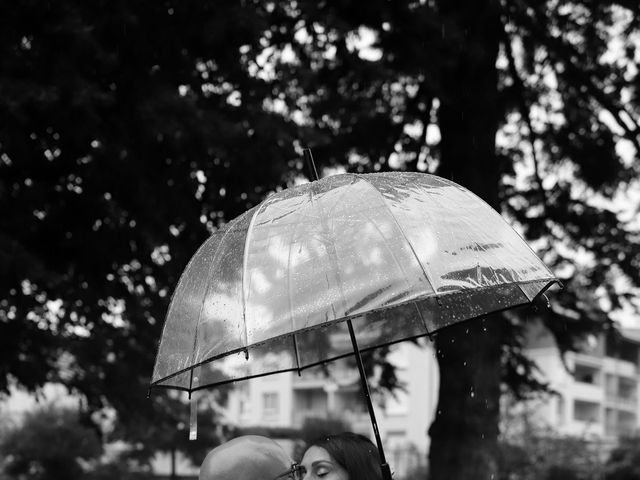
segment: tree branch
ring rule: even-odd
[[[525,97],[525,86],[523,81],[519,75],[516,67],[512,49],[511,39],[506,29],[506,19],[503,23],[502,31],[504,48],[508,61],[509,71],[512,77],[518,93],[518,106],[522,118],[527,125],[529,142],[532,149],[532,157],[534,165],[534,175],[538,189],[542,198],[542,206],[545,217],[547,216],[548,208],[548,195],[544,188],[540,172],[538,159],[535,145],[537,137],[532,125],[530,117],[530,108]]]
[[[547,36],[549,20],[536,3],[531,3],[526,0],[520,0],[524,5],[523,10],[529,10],[534,12],[535,22],[526,14],[518,15],[523,25],[527,26],[537,37],[546,48],[549,56],[555,61],[562,62],[566,69],[578,79],[584,79],[581,85],[586,88],[587,92],[601,107],[609,112],[624,132],[624,137],[632,142],[637,152],[640,152],[640,142],[638,138],[640,127],[634,119],[634,114],[626,109],[623,105],[604,93],[603,89],[598,87],[593,77],[593,73],[577,65],[572,59],[580,56],[573,46],[565,42],[559,37]],[[623,115],[632,123],[628,124]]]

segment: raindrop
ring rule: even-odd
[[[471,389],[470,396],[471,398],[475,398],[475,392],[472,390]]]

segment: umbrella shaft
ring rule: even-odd
[[[363,363],[351,320],[349,319],[347,322],[349,332],[359,372],[362,388],[366,401],[380,457],[383,480],[391,480],[391,474],[389,466],[386,461],[385,455],[372,402]]]

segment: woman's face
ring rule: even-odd
[[[316,446],[311,446],[305,453],[302,459],[301,464],[304,468],[306,472],[302,480],[315,480],[319,479],[326,480],[349,480],[349,476],[346,470],[332,458],[324,448]]]

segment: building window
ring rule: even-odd
[[[599,376],[599,369],[595,367],[586,365],[576,364],[574,372],[574,377],[576,381],[582,383],[598,385],[600,384]]]
[[[619,399],[626,402],[630,402],[631,404],[635,404],[637,400],[637,396],[636,392],[637,388],[636,381],[630,378],[620,377],[619,379],[617,395]]]
[[[271,392],[269,393],[263,393],[262,398],[263,402],[263,416],[266,418],[272,418],[278,415],[279,411],[279,396],[277,392]]]
[[[607,335],[606,348],[606,356],[619,359],[638,365],[640,361],[640,350],[637,344],[633,341],[621,337],[615,334]]]
[[[241,397],[239,401],[239,411],[240,415],[246,415],[249,411],[249,403],[247,399],[248,398]]]
[[[600,407],[598,403],[588,402],[587,401],[575,400],[574,405],[574,419],[578,421],[590,423],[600,423]]]
[[[396,391],[394,395],[387,398],[385,402],[385,413],[388,415],[405,415],[409,413],[409,398],[407,392],[401,391]]]
[[[624,437],[632,437],[636,429],[635,427],[637,424],[636,415],[633,413],[625,411],[619,411],[618,415],[618,435]]]
[[[314,406],[314,396],[315,392],[312,390],[305,390],[300,393],[301,402],[301,409],[308,411],[313,410]],[[319,395],[323,395],[320,392]]]
[[[565,400],[563,396],[564,395],[559,394],[557,398],[557,412],[558,424],[562,426],[565,422]]]
[[[605,408],[605,434],[614,436],[618,434],[618,412],[611,408]]]

